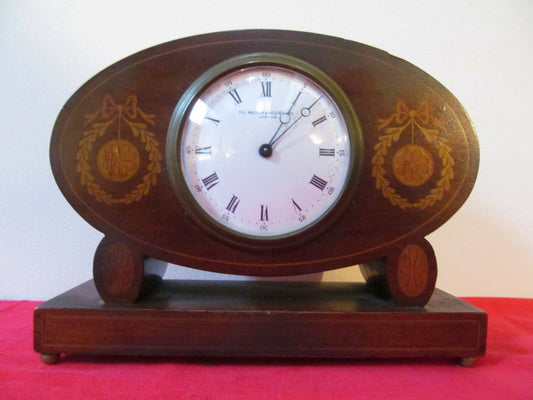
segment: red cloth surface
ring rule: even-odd
[[[33,352],[32,325],[33,309],[40,303],[23,301],[0,301],[0,351],[2,358],[0,365],[0,399],[159,399],[205,400],[210,399],[323,399],[327,400],[350,399],[519,399],[533,399],[533,299],[467,298],[468,302],[488,312],[489,320],[487,354],[479,359],[473,368],[458,367],[449,359],[316,361],[302,360],[255,360],[101,357],[63,356],[59,364],[48,366],[41,362],[38,354]]]

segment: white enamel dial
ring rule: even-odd
[[[181,131],[178,137],[179,167],[186,187],[201,213],[216,226],[230,233],[260,241],[288,237],[304,231],[323,219],[335,206],[344,192],[350,178],[353,164],[353,139],[342,111],[327,90],[307,76],[288,67],[276,65],[245,65],[208,82],[190,104],[182,119]]]

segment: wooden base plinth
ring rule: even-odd
[[[463,365],[469,365],[474,358],[485,354],[487,326],[486,312],[437,289],[425,307],[401,307],[373,295],[363,283],[342,283],[231,281],[164,281],[150,293],[132,305],[105,305],[96,292],[93,281],[89,281],[39,306],[34,313],[34,348],[47,363],[56,362],[62,354],[174,356],[343,358],[446,357],[469,361]]]

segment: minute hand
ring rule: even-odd
[[[308,117],[310,115],[312,107],[323,97],[321,96],[315,100],[310,106],[302,108],[300,111],[300,114],[297,119],[284,130],[280,135],[276,137],[274,136],[270,142],[269,143],[270,146],[274,146],[274,144],[278,142],[284,135],[284,134],[292,128],[298,121],[304,117]]]
[[[302,93],[302,91],[300,91],[297,95],[296,97],[291,104],[291,105],[289,109],[286,113],[280,115],[280,123],[274,134],[270,140],[268,145],[269,147],[272,143],[276,141],[276,138],[279,132],[283,126],[290,122],[291,117],[290,117],[292,109]]]

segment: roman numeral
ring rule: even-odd
[[[316,120],[312,122],[313,127],[315,127],[321,123],[327,120],[327,117],[325,116],[323,116],[321,117]]]
[[[314,174],[309,183],[311,184],[322,191],[324,190],[327,184],[327,181],[315,175]]]
[[[235,106],[243,102],[242,101],[236,89],[234,89],[229,92],[229,93],[235,102]]]
[[[319,151],[319,156],[335,156],[335,150],[334,148],[328,149],[324,148],[320,148]]]
[[[217,126],[219,125],[220,121],[221,120],[217,120],[217,119],[206,116],[205,119],[206,119],[212,122]]]
[[[271,97],[271,86],[272,82],[271,81],[267,81],[265,82],[261,82],[262,88],[262,96],[265,97]]]
[[[210,155],[212,154],[212,150],[211,146],[207,146],[205,147],[196,147],[195,152],[195,154],[203,154]]]
[[[240,202],[240,200],[237,196],[233,195],[232,196],[232,197],[228,204],[226,208],[226,210],[230,211],[231,213],[235,213],[236,209]]]
[[[260,221],[267,221],[269,220],[268,211],[268,206],[266,205],[260,205]]]
[[[292,200],[292,204],[295,211],[296,212],[301,212],[302,210],[300,206],[298,205],[294,199],[290,199]]]
[[[201,180],[203,183],[206,189],[209,190],[219,183],[219,178],[216,173],[214,173]]]

